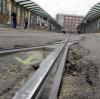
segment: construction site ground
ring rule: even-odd
[[[100,34],[98,33],[94,34],[90,33],[92,34],[84,34],[70,37],[72,38],[70,39],[76,39],[74,38],[79,37],[80,39],[78,42],[70,47],[68,55],[68,60],[67,58],[66,63],[65,70],[63,76],[60,90],[59,95],[59,99],[100,99]]]

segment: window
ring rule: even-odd
[[[7,13],[7,0],[3,0],[3,2],[2,6],[3,4],[2,9],[2,13],[5,14]]]
[[[2,13],[2,6],[3,0],[0,0],[0,13]]]
[[[68,19],[67,15],[66,18],[67,19]]]
[[[7,14],[7,0],[0,0],[0,13],[5,14]]]
[[[69,17],[70,21],[72,18],[73,17]]]

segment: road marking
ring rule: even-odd
[[[24,60],[22,60],[22,59],[18,57],[14,57],[16,60],[23,64],[28,65],[30,64],[33,58],[33,56],[28,56],[28,58]]]

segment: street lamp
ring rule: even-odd
[[[88,20],[84,20],[83,24],[84,22],[84,39],[85,37],[86,27],[87,21]]]

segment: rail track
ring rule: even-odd
[[[64,69],[65,64],[69,46],[73,44],[75,42],[69,42],[70,37],[68,37],[64,42],[66,43],[63,43],[54,50],[40,65],[39,69],[36,71],[34,75],[32,75],[32,76],[21,89],[17,92],[16,93],[14,97],[11,99],[57,99],[57,97],[59,89],[62,76]]]
[[[53,45],[65,43],[65,41],[55,41],[57,42],[53,42],[42,45],[36,46],[24,46],[24,47],[20,45],[20,47],[7,49],[1,49],[0,51],[0,55],[5,54],[16,53],[17,52],[28,51],[36,49],[44,48],[49,45]],[[18,45],[17,44],[17,46],[18,46]]]

